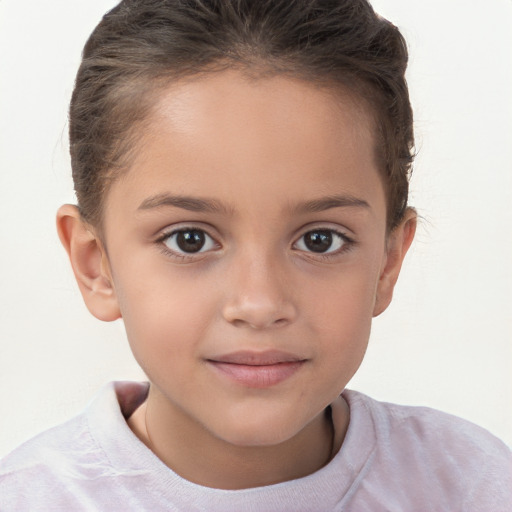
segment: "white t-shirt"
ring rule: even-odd
[[[0,462],[0,512],[45,511],[152,511],[270,512],[333,511],[453,512],[460,511],[503,512],[512,510],[512,459],[510,450],[499,440],[483,429],[461,419],[427,408],[401,406],[378,402],[354,390],[342,393],[350,408],[350,423],[341,449],[328,465],[306,477],[269,486],[233,491],[208,488],[187,481],[168,468],[132,433],[125,420],[147,395],[147,383],[111,383],[101,392],[82,414],[64,424],[46,431],[18,448]]]

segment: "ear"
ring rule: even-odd
[[[380,315],[389,305],[392,299],[394,287],[397,281],[404,258],[413,240],[415,234],[417,223],[417,215],[414,209],[408,208],[402,221],[389,235],[386,244],[386,253],[381,270],[379,281],[377,286],[376,297],[373,314],[374,317]]]
[[[63,205],[57,212],[57,228],[60,240],[68,254],[73,270],[76,279],[85,303],[90,312],[97,318],[104,321],[112,321],[118,319],[121,315],[114,288],[109,264],[106,252],[100,239],[93,227],[83,220],[76,206],[70,205]]]

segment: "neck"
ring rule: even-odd
[[[269,446],[243,446],[235,445],[215,436],[201,425],[175,410],[162,414],[162,408],[157,409],[158,397],[152,396],[151,389],[147,400],[128,420],[129,425],[137,436],[167,465],[185,479],[204,486],[220,489],[242,489],[263,486],[300,478],[316,471],[328,463],[341,444],[342,436],[338,430],[335,435],[330,408],[319,415],[297,434],[291,438],[278,444]],[[154,414],[158,409],[158,415]]]

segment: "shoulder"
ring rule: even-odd
[[[405,406],[380,402],[355,391],[348,391],[343,393],[355,415],[365,416],[372,421],[375,438],[375,450],[371,473],[384,487],[392,485],[392,481],[412,484],[417,496],[425,494],[424,498],[435,496],[445,506],[450,506],[452,510],[487,510],[506,510],[512,499],[512,457],[510,449],[500,440],[486,430],[470,422],[452,415],[426,407]]]
[[[449,449],[450,453],[462,456],[473,450],[509,460],[510,456],[510,449],[499,439],[485,429],[462,418],[437,410],[428,407],[399,405],[375,400],[361,393],[350,391],[351,401],[357,401],[360,407],[364,407],[372,417],[378,434],[381,438],[423,445],[431,450],[442,450]]]
[[[94,422],[100,422],[115,435],[115,416],[120,415],[119,406],[113,384],[105,387],[94,401],[86,410],[69,421],[45,431],[21,445],[0,461],[0,510],[43,510],[58,504],[76,503],[76,493],[86,485],[106,477],[110,478],[116,474],[103,445],[95,433]]]
[[[53,457],[57,454],[66,454],[72,446],[76,447],[81,446],[87,450],[92,443],[88,435],[87,420],[84,415],[80,415],[60,425],[51,428],[41,433],[22,444],[6,456],[0,462],[0,479],[15,472],[24,470],[33,465],[49,464]]]
[[[81,415],[63,424],[43,432],[20,446],[0,461],[0,510],[21,510],[39,503],[43,506],[50,506],[52,495],[56,496],[55,490],[61,486],[67,479],[80,477],[79,473],[86,466],[88,461],[94,461],[98,449],[88,431],[86,417]],[[81,461],[75,460],[78,453]],[[30,495],[27,489],[30,484]],[[58,493],[63,492],[59,489]]]

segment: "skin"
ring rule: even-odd
[[[409,210],[401,224],[389,234],[386,228],[386,196],[376,162],[372,118],[350,95],[280,76],[252,79],[233,69],[171,86],[157,100],[128,171],[114,182],[106,198],[102,233],[83,222],[74,206],[65,205],[58,212],[58,229],[89,311],[106,322],[123,317],[132,351],[151,382],[149,397],[128,421],[131,428],[168,466],[190,481],[217,488],[236,489],[266,485],[305,476],[325,465],[340,446],[349,421],[349,411],[340,394],[361,363],[368,343],[372,318],[387,308],[406,252],[414,236],[416,215]],[[254,387],[235,381],[219,371],[211,361],[241,350],[256,354],[271,350],[283,351],[301,361],[291,376],[274,385]],[[189,227],[207,233],[205,249],[193,254],[180,254],[173,231]],[[320,230],[331,233],[333,242],[326,254],[311,251],[305,243],[304,234]],[[332,445],[332,426],[324,411],[332,403],[336,436]]]

